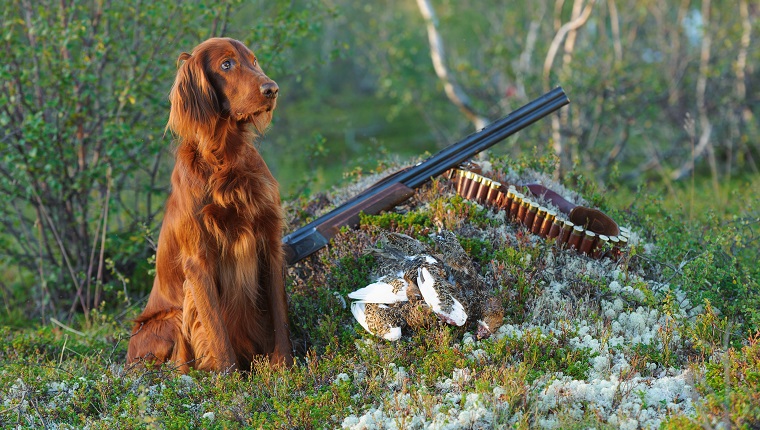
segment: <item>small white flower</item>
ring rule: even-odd
[[[203,419],[207,419],[213,422],[215,418],[215,413],[213,412],[205,412],[202,417]]]

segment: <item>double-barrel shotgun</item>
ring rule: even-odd
[[[354,227],[359,224],[360,213],[373,215],[395,207],[413,195],[414,190],[433,178],[459,165],[492,146],[569,103],[567,96],[561,87],[557,87],[489,125],[442,150],[416,165],[399,171],[379,181],[331,211],[321,216],[283,238],[282,242],[288,264],[292,265],[322,248],[345,226]]]

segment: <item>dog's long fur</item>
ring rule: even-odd
[[[176,162],[171,181],[172,185],[158,242],[155,280],[146,308],[136,320],[127,355],[128,363],[146,360],[159,362],[172,361],[185,372],[191,367],[208,370],[249,369],[254,356],[265,354],[275,363],[292,364],[292,351],[287,322],[287,301],[284,286],[284,258],[281,244],[283,221],[277,182],[250,140],[269,125],[277,98],[278,85],[265,75],[252,52],[239,41],[214,37],[198,45],[191,54],[180,54],[177,76],[170,94],[171,108],[167,127],[178,137]]]

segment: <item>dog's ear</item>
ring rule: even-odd
[[[187,137],[193,137],[198,133],[210,133],[220,113],[220,107],[218,98],[214,89],[207,77],[202,58],[199,54],[192,55],[187,53],[182,53],[178,59],[178,72],[169,96],[171,107],[167,128],[180,136]]]

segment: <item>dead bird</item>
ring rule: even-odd
[[[420,267],[418,270],[418,278],[417,285],[425,301],[430,307],[441,319],[450,324],[458,326],[462,326],[467,321],[467,314],[461,302],[454,297],[456,289],[448,280],[439,276],[434,276],[427,267]]]
[[[378,242],[382,247],[384,249],[393,250],[405,255],[409,256],[429,253],[429,248],[424,244],[418,240],[404,234],[392,232],[384,235],[380,238]]]
[[[392,276],[384,276],[367,286],[348,294],[349,298],[367,303],[388,304],[406,301],[408,300],[406,292],[409,285],[408,281],[402,277]]]
[[[461,245],[457,237],[453,232],[447,230],[443,230],[436,234],[429,235],[435,243],[436,249],[448,271],[450,282],[456,285],[461,289],[474,290],[482,290],[484,286],[484,282],[471,258]]]
[[[351,305],[352,313],[367,331],[389,340],[399,339],[402,330],[433,327],[441,321],[456,326],[469,325],[476,329],[479,338],[489,337],[503,322],[504,313],[500,300],[491,300],[485,280],[480,274],[477,266],[461,245],[453,232],[443,230],[430,238],[435,242],[435,248],[409,236],[396,233],[387,233],[378,240],[376,248],[367,251],[375,256],[375,266],[371,273],[376,279],[373,283],[349,294],[349,298],[357,301]]]
[[[351,311],[355,318],[365,330],[371,334],[381,337],[389,341],[397,341],[401,336],[401,327],[403,323],[403,319],[398,308],[388,306],[384,304],[368,303],[359,301],[351,303]]]
[[[505,313],[501,301],[498,297],[491,297],[486,300],[481,313],[481,317],[479,320],[478,318],[476,335],[478,339],[484,339],[489,337],[495,333],[503,324]]]

